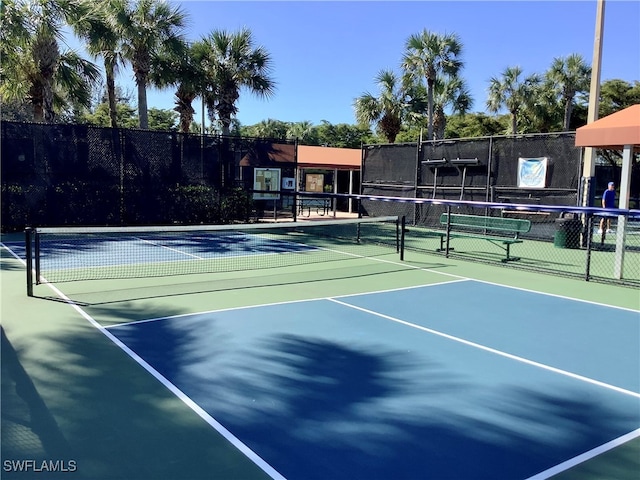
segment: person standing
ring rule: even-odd
[[[604,192],[602,196],[602,208],[608,209],[611,208],[615,208],[615,201],[616,195],[615,190],[615,186],[614,182],[609,182],[607,188]],[[606,233],[611,233],[611,217],[602,217],[600,224],[600,228],[597,234],[602,234],[605,230],[605,222],[606,224]]]

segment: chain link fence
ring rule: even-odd
[[[384,216],[395,215],[405,218],[405,259],[411,260],[413,253],[424,253],[492,264],[512,268],[636,287],[640,287],[640,210],[608,210],[592,207],[548,206],[426,199],[358,196],[361,216]]]
[[[408,226],[406,250],[422,251],[477,261],[503,262],[512,267],[638,286],[640,277],[640,228],[637,210],[623,211],[614,216],[600,209],[579,209],[582,193],[579,189],[582,172],[582,149],[575,147],[575,133],[558,133],[430,141],[412,144],[365,146],[363,150],[362,194],[390,197],[382,201],[362,197],[363,214],[376,216],[397,215],[405,218]],[[481,229],[463,225],[454,225],[446,236],[447,226],[442,221],[447,212],[464,222],[467,216],[490,218],[489,225],[524,223],[527,229],[521,232]],[[590,205],[600,206],[599,200],[609,180],[620,184],[620,167],[613,165],[597,165]],[[640,193],[640,169],[635,165],[631,177],[630,207],[638,209]],[[613,226],[600,228],[605,214]],[[512,242],[501,238],[508,234],[519,237]],[[513,251],[518,253],[518,261],[507,260]]]
[[[582,197],[580,190],[582,171],[582,149],[575,146],[575,132],[520,135],[432,141],[407,144],[381,145],[368,145],[363,147],[362,184],[362,194],[399,197],[513,203],[556,206],[578,204]],[[596,182],[589,205],[600,205],[597,200],[609,181],[620,182],[620,168],[613,165],[597,165],[596,170]],[[640,168],[633,168],[631,187],[631,206],[637,208],[640,195]],[[536,175],[531,165],[539,166],[541,175]]]

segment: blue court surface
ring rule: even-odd
[[[367,294],[232,309],[153,319],[109,327],[107,331],[140,363],[273,478],[304,479],[507,479],[546,478],[640,431],[640,331],[639,312],[468,280]]]

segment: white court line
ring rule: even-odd
[[[1,247],[8,251],[15,259],[19,261],[24,265],[26,266],[26,261],[21,258],[10,248],[6,245],[4,243],[0,242],[0,247]]]
[[[432,269],[415,266],[388,260],[379,260],[384,262],[399,265],[404,265],[405,267],[423,271],[430,273],[452,277],[462,280],[468,280],[506,288],[542,295],[563,299],[594,305],[606,307],[620,310],[629,311],[635,313],[640,313],[640,310],[612,305],[568,296],[530,289],[511,285],[507,285],[495,282],[457,275]],[[539,274],[539,272],[529,272]]]
[[[205,258],[203,257],[185,252],[181,250],[164,245],[155,241],[148,240],[140,237],[131,237],[137,240],[150,244],[154,246],[160,247],[179,254],[195,258],[201,260]]]
[[[208,257],[204,257],[188,253],[184,251],[174,248],[168,246],[158,242],[149,240],[139,237],[132,237],[138,240],[184,255],[192,257],[201,260],[211,259]],[[240,231],[235,232],[231,231],[225,235],[221,235],[222,238],[228,238],[234,236],[240,235],[244,238],[257,238],[261,239],[261,235],[257,235],[246,234]],[[259,256],[276,255],[280,252],[265,252],[267,253],[234,254],[228,255],[234,257],[248,257]],[[270,239],[268,241],[292,244],[293,245],[304,245],[294,242],[289,242],[285,240],[274,239]],[[310,250],[315,249],[312,246]],[[219,237],[215,237],[216,241]]]
[[[636,438],[640,437],[640,429],[637,429],[631,432],[595,448],[555,466],[526,479],[527,480],[544,480],[563,472],[608,451],[613,449]]]
[[[348,294],[330,297],[319,297],[295,300],[268,303],[233,307],[188,313],[178,314],[167,316],[138,320],[110,325],[103,328],[114,329],[119,327],[166,320],[178,318],[217,313],[266,307],[301,303],[327,300],[331,300],[335,298],[346,298],[356,296],[374,295],[384,293],[437,286],[452,283],[468,281],[470,280],[464,280],[459,280],[439,282],[431,284],[427,284],[387,289],[376,291],[369,291],[365,292]]]
[[[522,291],[552,297],[584,303],[599,306],[611,308],[640,314],[640,310],[634,309],[632,308],[616,306],[588,300],[575,298],[562,295],[538,291],[521,287],[500,284],[498,283],[484,280],[472,279],[471,280],[481,283]]]
[[[328,299],[332,302],[382,318],[423,331],[460,343],[510,359],[565,376],[608,389],[640,399],[640,393],[634,392],[586,377],[563,370],[499,350],[432,329],[425,327],[368,309],[360,307],[335,299]]]
[[[74,309],[94,327],[121,349],[179,399],[219,433],[236,448],[274,480],[286,480],[286,477],[282,475],[204,410],[195,402],[177,387],[158,372],[149,364],[115,336],[101,325],[78,305],[52,284],[45,281],[48,287],[52,290],[63,300]],[[4,244],[0,244],[5,248],[19,261],[26,266],[26,262],[22,259],[18,257],[8,248]]]

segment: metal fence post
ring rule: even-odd
[[[586,250],[585,281],[589,281],[590,277],[590,268],[592,245],[593,219],[593,214],[587,214],[586,223],[587,226],[585,235],[586,239]]]

